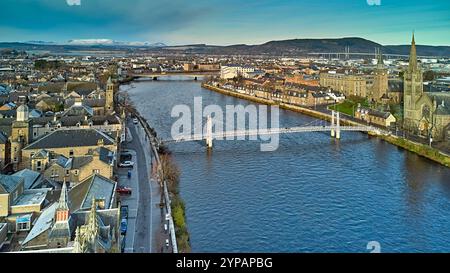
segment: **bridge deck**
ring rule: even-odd
[[[334,130],[338,130],[337,126],[306,126],[302,127],[284,128],[268,129],[264,129],[260,130],[256,129],[252,130],[243,130],[220,132],[216,132],[209,136],[207,134],[202,134],[184,135],[176,137],[173,139],[166,140],[162,142],[166,143],[175,142],[185,142],[206,140],[209,137],[215,140],[229,139],[248,136],[268,135],[281,134],[301,133],[314,132],[324,132]],[[376,132],[380,130],[370,126],[340,126],[339,129],[340,131],[344,131],[367,132],[372,131]]]

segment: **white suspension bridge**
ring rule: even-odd
[[[312,132],[330,132],[332,138],[341,139],[341,131],[366,132],[372,132],[377,134],[381,134],[380,129],[370,126],[341,126],[340,121],[340,113],[333,111],[332,114],[331,125],[310,125],[310,124],[318,121],[314,121],[309,124],[300,127],[282,128],[259,129],[237,130],[217,132],[213,132],[212,121],[210,115],[207,120],[206,129],[205,134],[195,134],[178,136],[172,139],[163,140],[162,143],[177,143],[184,142],[205,141],[208,148],[213,148],[213,140],[228,140],[238,138],[242,138],[254,136],[263,136],[281,134],[307,133]]]

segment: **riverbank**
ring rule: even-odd
[[[402,138],[389,135],[377,135],[369,132],[368,134],[372,136],[377,136],[393,145],[397,146],[431,160],[444,166],[450,167],[450,156],[428,146],[421,144]],[[226,95],[267,105],[276,105],[283,109],[288,110],[310,116],[322,120],[331,121],[331,115],[310,109],[284,103],[276,103],[274,101],[245,94],[234,92],[204,83],[202,83],[202,87],[209,90]],[[342,118],[340,124],[354,126],[366,125]]]
[[[447,155],[435,149],[423,144],[418,143],[398,137],[394,136],[382,136],[380,138],[389,143],[397,146],[426,158],[443,165],[450,168],[450,156]]]
[[[169,223],[169,231],[171,238],[173,253],[179,253],[177,252],[185,253],[190,252],[190,238],[186,224],[185,205],[180,195],[178,183],[179,183],[179,174],[170,175],[168,174],[169,170],[164,167],[170,165],[170,169],[174,168],[172,160],[167,157],[168,152],[166,148],[161,149],[156,138],[156,133],[154,129],[150,127],[146,119],[141,116],[139,112],[136,109],[133,113],[142,125],[150,141],[152,150],[157,164],[156,167],[157,171],[156,173],[163,189],[164,199],[164,203],[166,211],[166,219]],[[168,186],[168,182],[172,185],[175,183],[175,186]],[[162,149],[165,153],[160,153]]]
[[[301,107],[284,103],[278,103],[274,101],[245,94],[234,92],[217,87],[208,84],[202,83],[202,87],[209,90],[226,95],[238,98],[255,102],[261,104],[270,105],[274,105],[278,106],[283,109],[292,111],[307,115],[315,118],[327,121],[331,121],[331,115],[314,110]],[[341,118],[341,124],[345,125],[355,126],[362,125],[355,122]]]

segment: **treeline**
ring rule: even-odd
[[[42,60],[36,60],[34,65],[35,69],[40,70],[55,70],[60,68],[63,67],[64,63],[56,60],[52,61]]]
[[[190,238],[186,222],[185,208],[185,204],[180,195],[179,189],[180,177],[180,172],[178,167],[173,161],[173,159],[168,152],[167,148],[162,148],[166,153],[160,155],[161,168],[159,168],[160,172],[160,176],[165,180],[167,184],[167,188],[170,195],[171,203],[171,207],[177,241],[178,249],[180,253],[187,253],[191,251],[190,242]]]

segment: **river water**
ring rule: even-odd
[[[208,153],[203,143],[185,143],[171,144],[170,148],[181,171],[181,194],[186,204],[187,219],[193,252],[369,252],[367,246],[370,241],[377,241],[381,246],[381,252],[450,252],[450,169],[441,166],[365,134],[353,132],[343,132],[341,141],[337,142],[329,137],[329,133],[306,133],[280,136],[280,146],[275,152],[261,152],[259,141],[215,141],[212,152]],[[173,78],[168,80],[135,82],[131,85],[122,86],[122,90],[128,90],[134,103],[143,116],[147,118],[163,139],[170,138],[171,127],[177,118],[171,118],[171,110],[176,105],[183,104],[193,107],[195,97],[202,97],[204,105],[215,104],[222,106],[238,104],[246,106],[253,103],[202,89],[199,82]],[[315,119],[296,113],[280,110],[280,127],[301,126]]]

